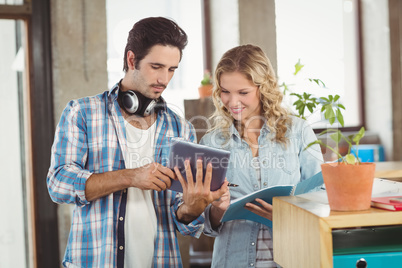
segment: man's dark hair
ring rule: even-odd
[[[182,51],[187,44],[187,36],[183,29],[182,29],[173,21],[169,19],[161,17],[150,17],[141,20],[134,24],[133,28],[130,31],[127,40],[124,57],[124,69],[125,73],[128,69],[127,60],[127,52],[132,51],[135,55],[135,68],[138,69],[139,63],[149,52],[154,45],[167,45],[177,47],[180,51],[180,61],[182,57]]]

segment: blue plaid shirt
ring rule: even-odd
[[[63,263],[67,267],[123,267],[124,249],[124,225],[126,201],[127,195],[125,189],[90,202],[85,199],[85,182],[94,173],[102,173],[126,168],[122,155],[126,155],[127,147],[126,135],[123,118],[117,101],[118,89],[118,83],[111,90],[95,96],[71,101],[64,110],[56,130],[54,143],[52,147],[51,165],[48,174],[47,181],[48,189],[51,199],[57,203],[75,204],[70,233]],[[199,236],[203,228],[204,219],[203,215],[187,225],[179,222],[176,216],[176,212],[182,201],[182,194],[167,190],[159,192],[154,191],[154,204],[157,220],[157,231],[154,254],[154,267],[182,267],[181,259],[176,234],[176,230],[185,235]],[[168,160],[169,145],[171,137],[182,137],[189,141],[195,141],[194,129],[192,125],[173,112],[165,105],[158,113],[156,125],[154,160],[164,165]]]

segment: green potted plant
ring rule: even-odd
[[[314,144],[319,144],[333,151],[340,159],[336,162],[321,164],[322,173],[327,192],[328,200],[331,210],[340,211],[356,211],[369,209],[371,205],[371,198],[375,169],[375,163],[362,163],[358,156],[358,146],[361,139],[364,136],[365,130],[363,126],[358,133],[352,135],[346,136],[339,130],[333,129],[326,130],[320,133],[320,135],[331,133],[329,136],[336,143],[335,148],[325,144],[319,139],[307,145],[306,149]],[[339,141],[344,140],[348,145],[348,151],[346,155],[342,156],[339,152]],[[351,151],[354,143],[356,149],[355,154]]]
[[[340,211],[354,211],[370,209],[372,189],[374,180],[375,163],[362,163],[358,156],[358,146],[365,133],[365,129],[363,126],[358,133],[346,136],[338,129],[330,129],[322,131],[318,136],[327,135],[335,142],[335,146],[330,146],[319,139],[307,145],[305,149],[315,144],[317,144],[330,150],[337,156],[338,161],[330,163],[323,163],[321,166],[323,178],[327,193],[329,206],[331,210]],[[293,104],[297,112],[296,116],[300,117],[305,119],[305,113],[307,109],[311,114],[321,106],[320,111],[332,126],[337,121],[343,128],[344,122],[342,111],[346,108],[338,102],[340,97],[337,95],[329,95],[325,97],[315,97],[305,92],[301,94],[290,93],[290,95],[295,96],[296,100]],[[339,149],[339,143],[342,141],[346,142],[348,149],[346,154],[342,156]],[[321,87],[325,87],[325,84],[319,79],[314,79],[308,78],[309,81],[316,84]],[[294,76],[304,67],[299,60],[295,67]],[[290,86],[284,83],[281,83],[285,95],[290,91]],[[355,144],[355,155],[352,149]]]
[[[203,79],[201,80],[201,84],[198,89],[200,98],[204,98],[208,97],[212,95],[212,87],[213,89],[212,77],[211,73],[209,70],[205,70],[204,73]]]

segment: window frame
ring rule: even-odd
[[[60,267],[57,210],[57,205],[53,203],[47,193],[46,178],[49,165],[51,147],[54,135],[54,122],[53,105],[51,59],[50,12],[50,0],[26,0],[20,5],[0,5],[0,19],[23,20],[27,31],[27,83],[28,115],[27,120],[30,127],[27,131],[30,149],[27,153],[31,169],[31,175],[28,179],[32,189],[28,189],[31,193],[31,200],[27,200],[32,208],[32,222],[30,222],[33,232],[32,243],[33,267]]]

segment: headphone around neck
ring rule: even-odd
[[[119,102],[123,109],[128,113],[133,115],[146,116],[150,115],[158,103],[158,99],[151,99],[145,96],[138,92],[131,90],[125,91],[121,91],[120,89],[119,93],[118,98],[119,96]]]

